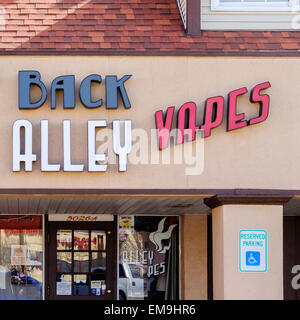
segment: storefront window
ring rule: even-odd
[[[165,300],[179,299],[179,218],[172,216],[167,217],[159,216],[131,216],[123,217],[121,216],[119,220],[119,299]]]
[[[13,300],[17,299],[26,300],[38,300],[42,299],[43,267],[43,247],[42,224],[42,220],[40,216],[4,216],[0,215],[0,300]]]

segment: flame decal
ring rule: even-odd
[[[158,226],[157,231],[150,233],[149,238],[151,242],[155,245],[155,250],[156,250],[160,253],[165,253],[167,249],[168,251],[170,248],[171,243],[170,243],[166,246],[163,247],[162,240],[166,240],[170,238],[173,230],[177,225],[177,224],[170,225],[167,231],[165,232],[163,232],[164,227],[164,223],[167,217],[165,217],[159,222]]]

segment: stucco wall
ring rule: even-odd
[[[279,300],[283,298],[283,221],[282,206],[269,205],[225,205],[212,210],[213,258],[213,291],[214,299],[229,300],[234,299],[259,300],[272,299]],[[267,231],[267,272],[239,272],[239,229],[262,229]]]
[[[187,300],[207,300],[207,215],[184,215],[181,219],[182,223],[181,230],[181,244],[182,242],[181,251],[181,298]]]

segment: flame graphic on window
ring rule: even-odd
[[[164,223],[167,217],[165,217],[159,222],[157,231],[150,233],[149,238],[151,242],[155,245],[155,250],[156,250],[160,253],[165,253],[167,249],[168,250],[169,250],[171,245],[171,242],[169,242],[169,244],[163,247],[162,240],[166,240],[170,238],[173,230],[177,225],[177,224],[170,225],[167,231],[166,232],[162,232],[164,228]]]

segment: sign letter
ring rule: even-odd
[[[20,162],[25,162],[25,171],[32,171],[32,162],[36,160],[36,155],[32,153],[32,125],[30,121],[26,120],[18,120],[14,122],[13,129],[13,171],[20,171]],[[23,127],[25,131],[25,149],[23,154],[21,154],[21,128]]]
[[[70,120],[63,120],[63,137],[64,157],[64,171],[75,171],[73,172],[83,171],[84,165],[82,164],[72,164],[71,161],[71,143],[70,124]]]
[[[63,90],[64,95],[63,102],[63,107],[66,108],[75,108],[75,78],[72,74],[67,76],[60,76],[53,80],[51,87],[51,109],[55,109],[56,107],[56,91],[59,90]]]
[[[36,71],[19,71],[19,78],[18,76],[19,84],[19,109],[35,109],[40,107],[45,101],[47,97],[47,93],[45,85],[41,82],[40,77],[40,73]],[[31,85],[34,85],[40,88],[42,94],[40,99],[38,102],[32,103],[31,102],[31,97],[30,93]]]
[[[124,123],[125,130],[124,135],[124,146],[121,146],[121,139],[120,124],[120,120],[114,120],[113,123],[113,149],[115,153],[119,155],[119,171],[126,171],[127,161],[127,157],[126,159],[127,154],[131,151],[132,146],[131,127],[131,120],[125,120]]]
[[[202,130],[204,130],[204,137],[207,137],[211,135],[211,129],[217,127],[221,124],[223,120],[224,104],[224,99],[221,95],[216,97],[208,98],[206,102],[204,123],[201,127]]]
[[[129,79],[132,75],[125,75],[119,80],[118,81],[116,76],[106,76],[105,80],[106,82],[106,105],[107,109],[114,109],[118,108],[118,90],[120,91],[121,97],[125,108],[127,109],[131,108],[131,106],[126,90],[124,86],[124,82]]]
[[[184,104],[183,104],[179,110],[178,113],[178,132],[177,143],[180,144],[184,142],[184,136],[188,134],[188,141],[192,141],[195,140],[195,134],[198,130],[198,128],[196,125],[196,104],[193,102],[188,102]],[[188,124],[188,128],[184,128],[186,123]],[[187,118],[188,121],[186,121],[186,116]]]
[[[101,75],[94,74],[90,75],[83,80],[80,86],[80,98],[83,105],[88,108],[96,108],[101,106],[102,104],[102,99],[93,102],[92,100],[92,96],[91,91],[92,83],[95,82],[100,84],[102,81]]]
[[[260,84],[259,84],[254,87],[251,92],[250,100],[252,103],[257,102],[259,102],[260,106],[259,115],[257,118],[250,119],[249,124],[250,125],[259,123],[264,121],[267,119],[269,112],[270,99],[269,95],[266,94],[260,95],[260,91],[268,88],[272,86],[271,85],[270,82],[265,82]]]
[[[244,113],[238,114],[236,113],[237,109],[237,97],[246,93],[247,93],[247,89],[248,88],[244,87],[230,92],[229,94],[228,103],[228,112],[227,127],[227,131],[229,131],[241,128],[247,126],[247,121],[243,120],[245,115]]]
[[[49,164],[48,159],[48,134],[49,136],[48,127],[48,120],[41,120],[41,171],[59,171],[60,169],[60,165],[58,164]]]
[[[107,169],[107,165],[103,164],[102,165],[98,164],[96,164],[96,161],[105,161],[106,157],[105,154],[96,154],[95,151],[96,145],[95,132],[95,128],[98,127],[106,127],[107,123],[106,124],[106,120],[92,120],[88,121],[88,160],[89,164],[88,167],[88,171],[93,172],[106,171]]]
[[[160,110],[155,113],[156,127],[158,131],[159,144],[159,148],[160,150],[164,149],[168,147],[169,141],[170,132],[172,124],[174,112],[175,107],[168,107],[166,114],[166,118],[164,122],[163,116],[163,112],[164,111]]]

